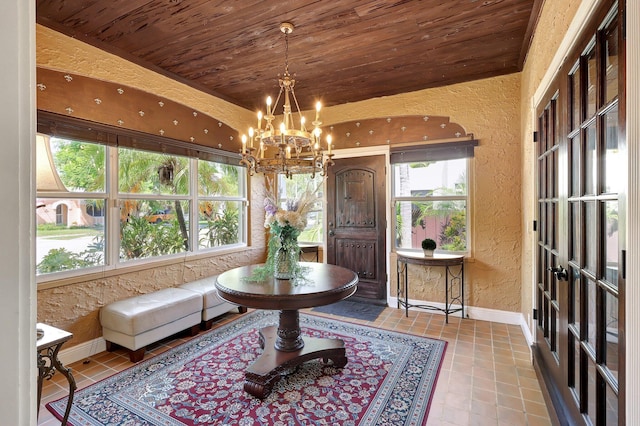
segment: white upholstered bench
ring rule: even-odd
[[[192,336],[198,333],[202,317],[203,303],[202,294],[181,288],[167,288],[150,293],[132,297],[111,303],[101,308],[100,313],[100,321],[103,331],[103,336],[107,344],[107,351],[115,350],[114,344],[121,346],[128,349],[131,362],[137,362],[143,360],[146,346],[184,330],[189,329]]]
[[[227,312],[232,309],[237,307],[239,313],[245,313],[248,309],[245,307],[237,306],[225,301],[218,296],[215,286],[217,275],[215,275],[180,285],[179,288],[195,292],[201,295],[202,299],[202,327],[206,330],[210,329],[215,318]]]

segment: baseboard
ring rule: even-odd
[[[534,345],[534,339],[533,335],[532,335],[527,322],[523,314],[519,314],[521,315],[521,320],[520,325],[524,336],[526,340],[527,344],[530,348]]]
[[[87,358],[98,353],[106,351],[106,341],[101,337],[89,341],[85,342],[67,349],[63,349],[59,352],[58,357],[63,364],[68,366],[70,364]]]
[[[504,311],[500,310],[469,306],[465,308],[467,318],[513,325],[521,325],[523,319],[522,314],[518,312]]]
[[[526,323],[522,314],[518,312],[514,312],[470,306],[465,306],[465,317],[473,319],[521,326],[526,329]],[[430,305],[442,309],[445,307],[444,303],[419,301],[409,299],[409,304]],[[397,297],[389,297],[388,302],[389,306],[394,307],[398,306]],[[444,312],[436,310],[430,310],[431,313],[444,315]],[[411,311],[420,311],[425,312],[425,310],[418,308],[410,308]],[[455,312],[449,316],[460,317],[460,312]],[[461,306],[454,304],[450,307],[455,309]]]

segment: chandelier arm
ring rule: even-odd
[[[281,86],[277,97],[273,105],[272,111],[275,111],[281,98],[284,91],[284,88]],[[273,116],[273,113],[272,114]]]
[[[299,118],[302,119],[303,116],[300,108],[298,102],[297,98],[294,91],[293,86],[290,90]],[[301,129],[302,131],[302,126]]]
[[[247,154],[245,153],[242,158],[240,162],[240,165],[244,165],[248,168],[249,176],[253,176],[256,166],[257,161],[255,157],[251,154]]]

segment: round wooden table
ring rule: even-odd
[[[283,375],[289,374],[299,365],[312,359],[321,358],[326,362],[331,359],[336,367],[341,368],[347,364],[344,343],[341,339],[302,337],[299,322],[299,309],[331,304],[349,297],[354,294],[357,288],[358,278],[354,272],[340,266],[318,263],[300,262],[303,269],[302,277],[294,281],[269,278],[263,282],[248,281],[254,270],[261,265],[250,265],[233,269],[219,275],[216,282],[216,287],[221,298],[231,303],[251,308],[280,311],[278,326],[265,327],[259,331],[261,347],[264,351],[246,371],[244,389],[250,394],[262,399],[268,395],[276,381]]]

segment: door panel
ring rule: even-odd
[[[560,166],[560,151],[562,147],[559,135],[559,91],[555,90],[539,115],[538,124],[539,141],[538,150],[538,220],[539,224],[537,298],[538,318],[537,347],[541,356],[540,363],[545,366],[546,372],[554,381],[563,380],[563,368],[560,362],[565,354],[563,350],[561,331],[566,325],[566,310],[562,302],[566,300],[568,287],[565,281],[566,267],[566,259],[561,257],[562,251],[558,249],[565,243],[559,238],[566,232],[560,232],[565,222],[560,219],[565,213],[560,202],[559,170]]]
[[[327,177],[327,223],[328,227],[327,248],[327,262],[345,267],[357,273],[359,278],[357,296],[386,303],[386,272],[385,219],[385,198],[386,194],[385,161],[383,155],[336,160]]]
[[[624,272],[620,273],[623,258],[625,218],[622,188],[626,179],[618,165],[626,160],[624,137],[624,117],[617,113],[624,102],[624,90],[620,82],[624,81],[624,43],[620,36],[618,17],[624,8],[610,1],[603,3],[593,17],[590,29],[560,71],[553,90],[538,107],[538,192],[537,196],[539,221],[536,292],[538,316],[534,354],[562,424],[584,424],[605,425],[624,424],[624,355],[622,339],[624,335]]]
[[[335,251],[337,259],[341,259],[342,265],[358,273],[360,279],[377,280],[375,255],[378,250],[375,243],[366,240],[342,238],[335,238]]]

